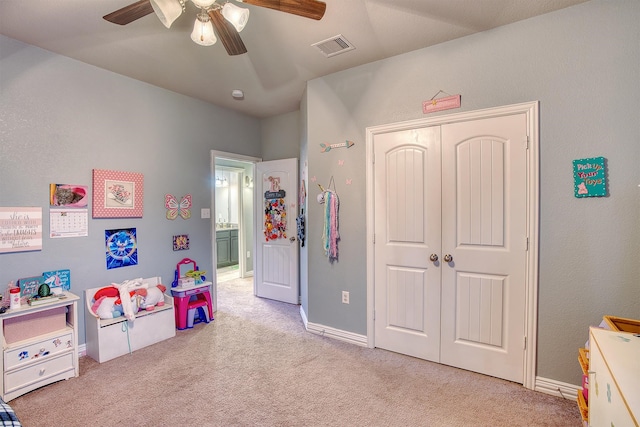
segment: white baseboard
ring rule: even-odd
[[[78,346],[78,353],[79,357],[80,357],[86,356],[86,344],[82,344]]]
[[[300,307],[300,314],[306,330],[311,333],[336,339],[364,347],[368,346],[368,341],[366,336],[336,329],[322,325],[308,322],[307,317],[302,305]],[[534,390],[536,391],[570,400],[576,400],[578,393],[582,391],[581,386],[571,384],[538,376],[535,380]]]
[[[540,377],[536,377],[534,390],[537,391],[571,400],[576,400],[578,393],[582,391],[582,387],[554,380]]]
[[[322,325],[309,322],[302,306],[301,305],[300,311],[303,322],[307,331],[318,335],[324,336],[353,344],[366,347],[368,344],[367,336],[345,331]]]
[[[300,313],[303,323],[305,327],[306,330],[307,328],[308,320],[306,314],[302,305],[300,305]]]

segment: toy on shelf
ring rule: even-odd
[[[111,286],[115,287],[119,292],[120,299],[122,306],[122,311],[127,320],[132,321],[135,319],[135,315],[138,311],[140,298],[137,294],[139,290],[148,288],[148,284],[144,283],[142,278],[139,278],[131,280],[126,280],[121,283],[112,283]]]
[[[142,296],[140,303],[140,308],[148,311],[154,310],[157,305],[159,307],[164,305],[164,293],[166,290],[166,286],[159,284],[156,286],[150,287],[143,290],[137,291],[138,295]]]
[[[203,284],[206,280],[206,276],[205,278],[206,271],[199,270],[195,261],[189,258],[183,258],[176,266],[174,280],[171,287],[188,287]]]
[[[91,311],[102,319],[109,319],[124,316],[129,320],[133,320],[137,312],[141,310],[150,311],[165,304],[164,293],[167,288],[161,284],[151,285],[144,283],[142,279],[136,279],[121,283],[113,283],[109,286],[98,289],[95,293],[92,300]],[[123,295],[127,296],[126,300],[123,305]]]
[[[185,273],[185,277],[194,279],[196,285],[201,284],[206,280],[206,276],[205,278],[206,271],[202,271],[198,270],[196,271],[190,270]]]
[[[100,319],[108,319],[120,317],[124,314],[119,289],[112,285],[98,289],[94,295],[91,309]],[[130,290],[129,295],[130,298],[135,300],[135,292]]]
[[[117,309],[116,302],[119,299],[116,297],[111,297],[103,296],[95,300],[94,304],[92,305],[91,309],[100,319],[104,319],[115,318],[122,316],[122,312]]]

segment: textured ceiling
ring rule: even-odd
[[[229,57],[220,42],[210,47],[203,47],[191,42],[190,35],[197,9],[191,2],[187,2],[187,11],[167,30],[153,13],[123,27],[103,20],[102,16],[130,4],[134,0],[1,0],[0,5],[0,34],[108,70],[176,92],[260,118],[269,117],[298,109],[306,81],[345,69],[518,21],[580,3],[586,0],[326,0],[327,8],[323,19],[318,21],[254,6],[237,4],[250,10],[249,23],[240,34],[249,53]],[[357,48],[349,52],[328,58],[311,45],[339,34],[343,36]],[[234,100],[231,95],[232,89],[242,89],[245,94],[244,100]]]

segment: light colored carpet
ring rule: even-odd
[[[239,279],[219,284],[219,311],[211,324],[198,324],[192,329],[178,332],[174,338],[102,364],[87,357],[80,358],[80,377],[50,385],[13,400],[11,404],[26,427],[75,426],[113,427],[126,426],[403,426],[581,426],[581,420],[575,402],[528,390],[517,384],[377,349],[369,349],[308,333],[304,329],[297,306],[252,297],[252,279]]]

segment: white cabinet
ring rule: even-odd
[[[79,376],[78,354],[77,303],[79,299],[76,295],[66,292],[66,298],[40,306],[25,306],[10,310],[0,316],[0,321],[3,338],[2,376],[0,388],[4,400],[9,401],[32,390],[57,381]]]
[[[590,328],[589,391],[589,426],[594,427],[607,427],[640,426],[640,337],[632,333],[612,331],[596,328]]]

